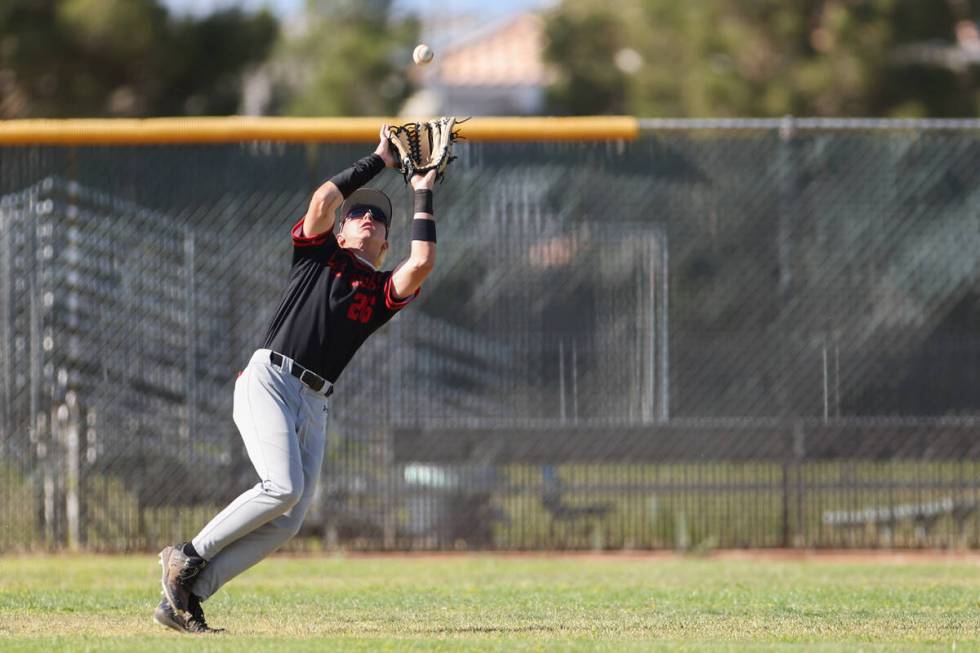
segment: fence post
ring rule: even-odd
[[[805,546],[802,529],[803,525],[802,480],[801,475],[802,463],[804,455],[804,426],[802,420],[798,419],[793,421],[786,454],[783,459],[782,476],[782,548],[792,548]],[[795,477],[796,483],[796,509],[795,516],[791,508],[791,502],[792,486],[791,477]],[[796,527],[796,533],[791,533],[791,517],[795,517]]]
[[[789,505],[789,469],[790,463],[788,460],[784,460],[782,468],[782,515],[781,546],[784,548],[790,548]]]
[[[80,455],[78,398],[74,391],[67,391],[64,404],[57,408],[57,427],[65,449],[65,507],[67,526],[67,544],[70,551],[79,551],[81,543],[81,524]]]
[[[194,228],[192,224],[187,224],[184,229],[184,256],[186,292],[186,319],[185,382],[186,426],[182,434],[184,441],[192,441],[197,432],[196,415],[196,342],[197,322],[195,283],[195,247]]]
[[[786,454],[783,458],[782,471],[782,512],[781,547],[786,548],[791,548],[790,527],[790,489],[791,485],[790,481],[791,467],[793,463],[792,458],[792,447],[790,446]],[[790,444],[792,444],[792,434],[790,434]]]
[[[779,140],[775,157],[776,196],[775,201],[775,243],[778,276],[777,283],[778,294],[777,307],[778,335],[774,340],[776,344],[776,355],[782,380],[775,388],[774,397],[781,417],[794,417],[800,413],[807,387],[801,388],[801,379],[794,350],[793,335],[800,310],[794,303],[795,281],[794,255],[795,233],[800,203],[800,193],[796,156],[796,122],[793,116],[786,115],[781,119],[778,131]]]
[[[785,116],[782,120],[779,130],[780,145],[779,152],[779,169],[780,177],[777,246],[779,269],[779,288],[781,297],[785,300],[792,288],[793,276],[792,266],[793,244],[792,234],[793,212],[793,203],[797,195],[795,161],[795,153],[792,145],[796,130],[795,119],[791,116]]]
[[[661,374],[660,383],[660,415],[661,421],[666,422],[670,421],[670,354],[669,335],[670,313],[669,301],[670,281],[669,254],[669,242],[666,227],[662,227],[660,231],[660,246],[659,250],[660,272],[660,312],[661,318],[660,341],[660,370]]]
[[[11,259],[13,220],[8,218],[4,212],[0,211],[0,278],[6,281],[0,287],[0,455],[7,455],[5,449],[8,440],[13,438],[13,420],[11,416],[14,372],[13,355],[14,342],[13,305],[13,287],[7,280],[11,278],[13,267]]]
[[[381,432],[382,442],[383,474],[384,478],[383,489],[382,546],[385,551],[390,551],[395,549],[397,541],[397,508],[395,487],[396,481],[395,475],[396,469],[396,464],[394,460],[394,429],[385,427]]]
[[[796,486],[796,496],[797,504],[796,515],[797,531],[795,544],[799,547],[807,546],[805,535],[804,492],[804,484],[802,470],[806,455],[806,442],[805,429],[803,420],[797,420],[794,431],[793,454],[795,461]]]

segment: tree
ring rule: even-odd
[[[358,115],[393,115],[412,91],[404,70],[419,33],[418,20],[411,16],[395,16],[391,10],[392,0],[308,0],[301,30],[297,35],[284,35],[269,66],[275,87],[271,112],[296,115],[329,116]]]
[[[644,115],[691,116],[778,116],[787,114],[827,116],[959,116],[980,114],[980,64],[950,66],[928,54],[956,48],[957,30],[980,17],[980,0],[952,0],[924,3],[895,0],[715,0],[711,2],[676,2],[672,0],[635,0],[616,4],[616,14],[601,0],[566,0],[547,14],[548,60],[557,68],[559,81],[550,89],[553,111],[610,113],[624,111]]]
[[[546,25],[547,42],[545,56],[552,62],[558,64],[559,76],[547,92],[547,102],[553,113],[568,114],[624,113],[626,109],[626,75],[614,65],[614,58],[620,47],[623,27],[614,15],[607,10],[606,5],[572,2],[567,2],[552,14]]]
[[[0,6],[0,118],[111,116],[138,116],[233,113],[239,108],[242,71],[265,58],[279,30],[276,20],[267,12],[248,14],[232,8],[199,18],[175,18],[156,0],[5,0]]]

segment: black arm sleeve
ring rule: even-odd
[[[356,190],[364,185],[386,167],[383,159],[375,153],[372,154],[357,161],[350,167],[337,174],[329,180],[336,185],[345,199]]]

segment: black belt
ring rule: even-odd
[[[288,371],[314,392],[321,393],[325,385],[330,385],[323,394],[328,397],[333,394],[333,386],[322,377],[293,361]],[[282,364],[286,358],[275,352],[270,352],[270,361],[273,365],[282,369]]]

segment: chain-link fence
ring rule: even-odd
[[[980,123],[784,121],[649,121],[635,142],[463,143],[447,181],[435,192],[440,234],[438,266],[416,303],[366,343],[337,385],[321,488],[297,546],[358,548],[633,548],[741,546],[980,546],[980,154]],[[0,550],[66,546],[112,551],[149,548],[192,534],[255,478],[231,418],[232,381],[258,343],[284,284],[290,249],[288,234],[316,185],[369,150],[369,146],[248,143],[231,146],[0,147]],[[399,177],[388,171],[377,181],[396,201],[391,265],[408,252],[408,193]]]

